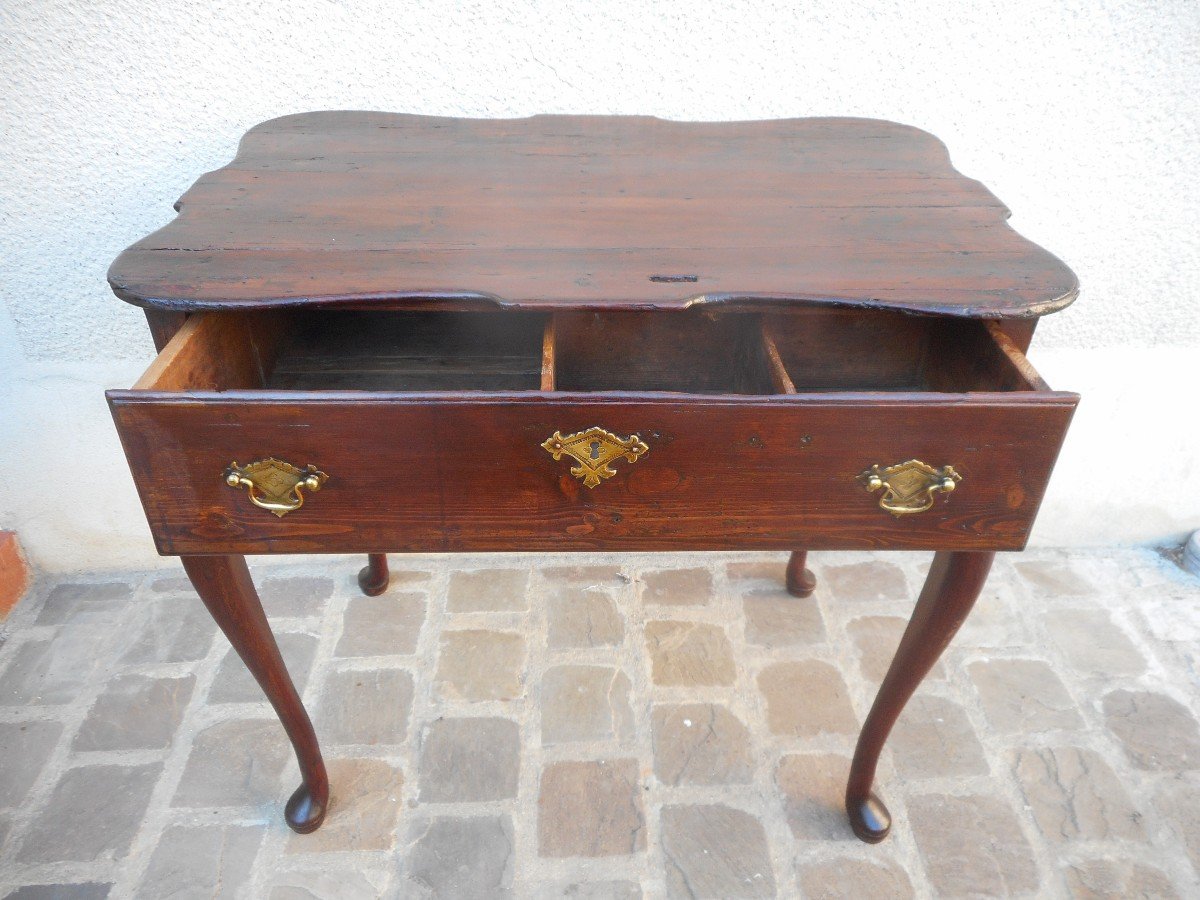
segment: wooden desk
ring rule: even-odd
[[[281,660],[242,554],[368,552],[360,584],[370,594],[387,587],[386,552],[551,550],[793,549],[786,583],[799,596],[815,588],[803,562],[808,549],[930,549],[938,551],[910,624],[861,734],[846,794],[851,825],[862,840],[882,840],[891,818],[871,788],[879,753],[902,708],[969,612],[997,551],[1023,548],[1078,397],[1050,390],[1024,358],[1037,316],[1070,304],[1078,288],[1070,270],[1006,226],[1007,209],[981,185],[956,173],[941,142],[916,129],[876,120],[826,119],[696,124],[644,118],[546,117],[499,121],[445,119],[377,113],[325,112],[279,118],[250,130],[230,165],[202,177],[177,204],[178,218],[122,253],[108,274],[116,295],[144,307],[160,354],[134,388],[107,394],[159,552],[180,557],[197,591],[278,712],[298,755],[303,782],[286,807],[288,825],[303,833],[320,826],[329,792],[315,733]]]

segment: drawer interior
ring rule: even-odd
[[[309,310],[202,314],[191,317],[135,387],[159,390],[236,390],[412,392],[463,391],[672,392],[720,395],[756,395],[834,392],[916,392],[1041,391],[1049,389],[996,323],[875,311],[804,308],[781,313],[702,310],[606,313],[579,312],[343,311]]]
[[[408,312],[380,313],[349,311],[340,313],[301,313],[290,318],[291,325],[264,383],[267,388],[286,390],[346,390],[391,391],[538,390],[546,316],[502,313]]]

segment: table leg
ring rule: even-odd
[[[289,799],[285,811],[286,822],[297,833],[307,833],[318,829],[325,815],[329,792],[327,774],[312,724],[288,673],[242,555],[222,556],[182,556],[181,560],[190,580],[213,617],[272,704],[295,750],[303,783]]]
[[[786,571],[786,585],[788,593],[801,598],[810,596],[814,592],[816,585],[815,575],[805,567],[807,551],[793,551],[790,556]]]
[[[389,573],[386,553],[368,554],[368,565],[359,571],[358,578],[358,583],[363,593],[368,596],[376,596],[381,594],[387,589],[389,582]]]
[[[912,616],[861,732],[852,764],[846,792],[846,806],[853,832],[863,841],[876,843],[886,838],[891,826],[891,817],[885,805],[872,791],[879,756],[887,738],[908,700],[959,629],[975,602],[985,582],[995,554],[991,552],[937,552]]]

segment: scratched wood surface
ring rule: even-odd
[[[1019,549],[1024,545],[1077,399],[1069,394],[926,395],[918,394],[684,398],[541,393],[352,395],[239,392],[199,397],[114,391],[108,396],[159,551],[166,554],[291,552],[744,549]],[[224,466],[269,456],[323,469],[330,481],[298,511],[278,519],[223,482]],[[953,464],[964,477],[958,488],[925,513],[896,519],[855,478],[873,464],[893,464],[915,457],[937,466]],[[599,423],[619,435],[639,434],[650,450],[635,463],[615,462],[616,475],[592,490],[569,473],[570,459],[555,460],[540,445],[557,430],[567,434]]]
[[[193,315],[133,389],[107,394],[154,534],[162,553],[567,549],[842,548],[1017,549],[1024,544],[1078,397],[1048,389],[1017,347],[991,324],[963,319],[814,309],[797,315],[608,314],[292,312],[212,313]],[[324,469],[332,480],[301,509],[279,520],[224,484],[224,466],[269,456]],[[855,478],[868,467],[912,459],[955,467],[965,478],[954,494],[920,515],[896,519]],[[635,463],[617,462],[615,477],[590,490],[540,446],[555,430],[567,434],[598,424],[621,435],[638,433],[651,450]],[[880,315],[910,326],[884,355],[874,352],[885,334],[862,323]],[[634,340],[643,331],[659,352],[648,355]]]
[[[515,120],[470,120],[369,112],[316,112],[274,119],[247,132],[232,163],[202,177],[180,199],[175,220],[122,253],[108,274],[117,295],[147,308],[184,310],[323,304],[387,307],[580,309],[671,308],[703,302],[773,306],[827,303],[989,318],[1032,317],[1057,310],[1074,300],[1078,283],[1068,267],[1009,228],[1007,208],[981,184],[956,172],[942,143],[922,130],[884,121],[828,118],[729,123],[681,123],[646,117],[539,116]]]

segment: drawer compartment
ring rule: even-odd
[[[289,317],[274,364],[265,374],[265,387],[278,390],[441,391],[464,390],[538,390],[545,316],[481,312],[467,314],[448,312],[372,314],[364,311],[334,314],[300,314]]]
[[[585,312],[555,317],[498,313],[494,326],[455,345],[458,329],[486,325],[483,318],[400,327],[396,314],[370,314],[353,327],[356,362],[350,352],[327,352],[341,339],[336,331],[285,314],[193,317],[170,343],[133,390],[109,392],[110,402],[160,553],[326,551],[858,548],[1020,549],[1027,537],[1077,398],[1048,389],[999,330],[978,322],[919,321],[917,331],[869,378],[854,353],[869,353],[879,335],[828,337],[840,333],[837,317],[736,314],[673,319],[681,313],[655,314],[642,323],[593,321]],[[329,475],[320,491],[282,517],[252,504],[245,490],[229,486],[225,467],[273,457]],[[911,515],[892,515],[861,476],[914,458],[937,468],[951,465],[961,478],[952,493],[934,495],[930,508]],[[611,462],[612,475],[589,488],[568,453],[556,458],[545,445],[556,434],[564,438],[598,427],[623,440],[637,434],[646,450]],[[673,349],[652,358],[655,329],[676,327]],[[363,340],[371,315],[392,316]],[[852,390],[836,390],[837,379],[858,379]]]

